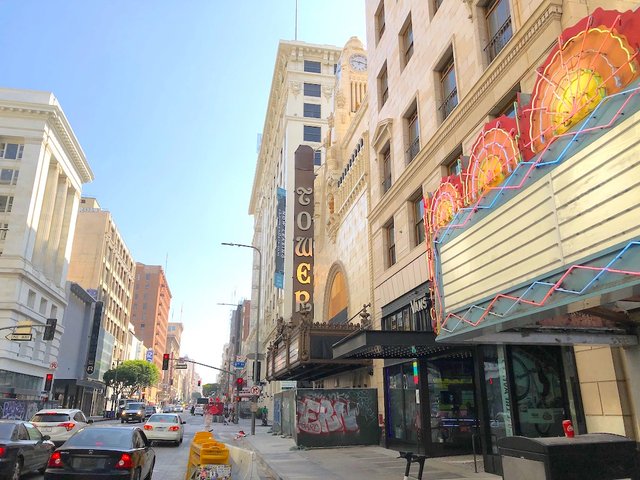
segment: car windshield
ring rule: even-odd
[[[145,408],[144,404],[140,403],[129,403],[126,407],[127,410],[139,410]]]
[[[10,439],[14,428],[14,424],[10,424],[4,423],[5,424],[0,424],[0,439]]]
[[[155,409],[155,407],[149,406],[147,406],[146,409],[148,411],[154,411]]]
[[[122,428],[104,428],[99,427],[95,428],[86,428],[78,432],[66,442],[66,446],[81,447],[95,447],[116,448],[126,450],[132,448],[132,434],[131,430]]]
[[[30,420],[33,422],[66,422],[70,420],[69,414],[64,414],[52,412],[48,413],[38,413]]]
[[[155,414],[157,415],[153,415],[149,418],[149,422],[156,423],[178,423],[178,419],[176,415],[171,415]]]

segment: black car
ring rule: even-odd
[[[44,472],[50,457],[55,448],[54,444],[50,441],[48,436],[42,434],[35,426],[28,422],[19,420],[0,420],[0,478],[19,479],[21,474],[32,471]]]
[[[150,443],[141,429],[137,427],[96,426],[84,428],[68,440],[51,455],[44,477],[45,480],[62,480],[125,479],[134,480],[151,479],[155,462],[155,453],[150,447]]]
[[[121,423],[133,421],[144,422],[146,415],[146,407],[144,403],[139,403],[128,403],[123,411],[121,415]]]

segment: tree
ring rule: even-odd
[[[217,383],[210,383],[202,385],[202,389],[203,391],[202,396],[206,397],[215,396],[217,395],[220,389],[220,385]]]
[[[123,394],[130,398],[136,391],[140,391],[147,387],[157,384],[160,378],[160,374],[156,365],[143,360],[130,360],[122,363],[115,368],[107,371],[103,376],[104,383],[113,389],[116,396]]]
[[[196,391],[195,391],[191,393],[191,398],[193,402],[197,401],[197,399],[201,398],[201,393]]]

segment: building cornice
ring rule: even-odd
[[[87,183],[93,181],[94,177],[93,173],[90,168],[85,155],[62,109],[57,105],[47,105],[23,102],[0,100],[0,113],[21,116],[38,117],[44,119],[52,128],[64,147],[66,152],[76,169],[82,182]]]
[[[418,170],[422,168],[429,158],[433,158],[435,154],[447,140],[463,138],[472,132],[456,132],[457,125],[461,124],[463,119],[470,117],[478,119],[472,125],[478,125],[489,111],[478,112],[480,100],[501,75],[515,64],[519,58],[527,52],[527,48],[537,39],[554,20],[560,21],[562,14],[562,3],[557,0],[549,0],[542,3],[523,27],[516,32],[511,40],[483,73],[468,94],[464,96],[459,104],[438,128],[434,134],[387,192],[383,198],[372,207],[370,215],[371,221],[384,214],[390,204],[389,199],[394,198],[400,194],[408,183],[412,181]],[[436,162],[424,179],[431,177],[436,169],[440,168],[440,163]],[[553,37],[548,40],[549,47],[554,44],[557,38]],[[384,125],[380,122],[379,127]],[[376,138],[374,133],[374,143]]]

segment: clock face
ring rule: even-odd
[[[365,71],[367,67],[367,58],[363,55],[359,54],[355,54],[350,57],[349,62],[352,68],[357,71]]]

